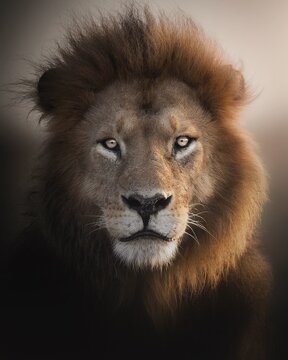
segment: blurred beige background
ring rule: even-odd
[[[273,265],[275,277],[275,292],[277,300],[274,325],[278,330],[283,353],[288,329],[288,168],[288,0],[152,0],[138,2],[141,4],[148,3],[155,12],[163,10],[172,17],[183,14],[193,18],[197,24],[201,25],[209,36],[217,41],[234,64],[242,68],[245,76],[255,94],[260,94],[242,113],[241,123],[253,136],[259,144],[259,151],[265,163],[269,174],[270,190],[270,201],[266,208],[260,230],[265,250]],[[121,9],[123,2],[114,0],[24,0],[1,0],[0,5],[0,81],[2,90],[0,101],[0,163],[2,171],[0,178],[2,208],[6,214],[1,220],[6,238],[9,239],[18,230],[15,221],[19,223],[19,205],[29,182],[29,168],[38,150],[37,145],[40,134],[32,119],[37,118],[37,114],[29,114],[30,104],[11,103],[11,95],[7,94],[7,84],[28,76],[32,70],[28,60],[39,62],[55,49],[56,41],[62,42],[64,30],[69,24],[69,19],[73,13],[81,15],[92,14],[97,18],[99,10],[113,13]]]

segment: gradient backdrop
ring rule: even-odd
[[[275,281],[273,314],[271,325],[274,329],[273,350],[276,359],[288,359],[288,248],[288,68],[288,0],[155,0],[147,2],[155,11],[164,10],[171,16],[182,14],[188,15],[204,28],[207,33],[219,43],[235,65],[241,67],[252,91],[259,96],[242,112],[242,123],[252,134],[259,144],[259,152],[264,160],[269,175],[270,189],[270,201],[266,207],[260,228],[264,249],[273,266]],[[20,214],[25,193],[28,186],[30,170],[41,140],[41,132],[32,120],[37,118],[37,114],[28,114],[32,104],[21,104],[13,100],[13,96],[8,90],[7,84],[28,76],[32,73],[31,61],[39,62],[55,48],[56,40],[62,43],[64,30],[69,25],[71,14],[98,16],[98,10],[112,12],[119,10],[122,2],[114,0],[48,0],[1,0],[0,5],[0,78],[1,87],[0,98],[0,205],[1,244],[8,242],[23,225]]]

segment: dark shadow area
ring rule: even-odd
[[[264,130],[259,130],[259,134],[257,134],[263,154],[263,159],[267,169],[269,178],[269,199],[264,212],[260,228],[260,232],[265,250],[266,255],[272,265],[273,277],[272,307],[271,312],[271,359],[283,359],[288,357],[288,281],[288,205],[288,160],[287,156],[288,152],[288,119],[284,117],[274,125]]]

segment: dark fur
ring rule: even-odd
[[[18,295],[16,287],[27,302],[19,301],[25,310],[32,306],[28,336],[37,336],[46,358],[56,359],[61,352],[77,351],[77,340],[80,353],[101,358],[106,355],[136,358],[158,356],[200,359],[264,359],[263,341],[265,309],[269,288],[269,268],[259,251],[254,231],[265,196],[265,181],[240,132],[229,123],[247,99],[247,91],[241,73],[224,63],[214,46],[190,20],[175,25],[163,16],[158,21],[146,10],[144,15],[133,9],[117,18],[102,19],[101,25],[91,24],[85,29],[78,29],[69,35],[68,47],[59,49],[59,53],[43,70],[42,75],[31,93],[39,109],[49,120],[48,128],[51,135],[44,150],[37,203],[33,205],[36,219],[24,239],[13,269],[23,271],[22,275],[10,276],[5,285],[8,294]],[[206,261],[194,280],[190,278],[189,248],[173,268],[155,274],[149,271],[135,273],[114,260],[105,231],[88,236],[85,216],[98,210],[94,205],[81,199],[75,186],[79,169],[74,166],[75,160],[81,159],[81,139],[77,135],[77,123],[95,99],[95,94],[117,79],[129,81],[137,78],[143,81],[143,89],[152,79],[174,77],[183,81],[194,89],[203,107],[219,124],[220,133],[225,135],[221,149],[225,165],[234,170],[222,180],[221,196],[215,196],[209,205],[206,218],[217,235],[223,234],[223,242],[215,245],[215,257],[227,257],[220,271],[216,266],[213,275],[205,276],[214,265]],[[230,258],[222,249],[237,246],[230,243],[232,234],[237,234],[237,228],[246,234],[247,244],[244,251]],[[23,352],[36,357],[25,336],[26,326],[20,322],[24,333]],[[205,242],[213,241],[200,231],[198,236],[203,243],[202,251],[207,251]],[[44,322],[37,320],[37,306],[45,306],[40,313]],[[19,327],[17,316],[12,313],[12,323]],[[49,336],[51,340],[51,358],[44,348],[50,345]],[[40,328],[44,335],[38,334],[32,326]],[[149,94],[142,106],[149,106]],[[29,322],[29,318],[21,313],[25,321]],[[17,330],[16,339],[22,338]],[[155,331],[155,322],[160,328]]]

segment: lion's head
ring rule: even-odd
[[[175,24],[164,17],[156,19],[146,10],[142,16],[135,9],[120,17],[103,19],[99,25],[91,24],[83,30],[78,28],[69,35],[69,44],[45,66],[32,94],[38,108],[48,120],[49,139],[44,151],[41,197],[40,218],[47,237],[77,262],[95,263],[119,276],[120,268],[128,269],[133,277],[139,268],[147,273],[149,279],[145,294],[147,302],[152,299],[168,304],[170,300],[187,288],[193,291],[202,287],[206,283],[215,284],[227,269],[232,267],[249,246],[265,195],[265,183],[259,163],[255,156],[247,136],[240,131],[235,121],[238,110],[247,100],[247,90],[241,73],[225,62],[214,46],[192,22],[188,20]]]
[[[95,102],[87,112],[79,126],[79,132],[86,135],[86,139],[78,146],[87,148],[85,169],[79,185],[84,198],[88,196],[99,208],[99,216],[94,225],[104,227],[109,233],[115,254],[128,265],[156,267],[169,264],[176,254],[185,233],[197,242],[197,235],[189,232],[193,225],[203,227],[200,215],[192,213],[194,206],[207,200],[212,193],[215,186],[215,165],[207,163],[212,156],[212,149],[208,139],[215,138],[215,125],[208,125],[212,118],[202,108],[193,91],[185,84],[174,79],[153,80],[143,88],[142,81],[126,82],[122,81],[116,82],[99,93]]]

